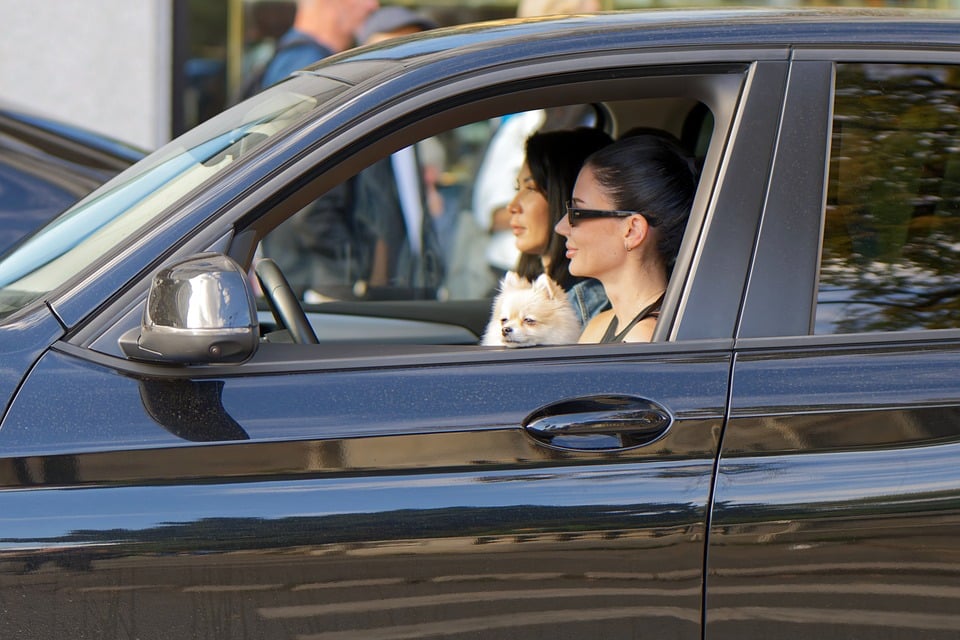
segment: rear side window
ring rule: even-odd
[[[817,334],[893,331],[960,327],[960,77],[960,67],[928,65],[838,64],[824,236],[815,330]]]

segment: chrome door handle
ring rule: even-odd
[[[523,427],[530,436],[542,443],[559,448],[577,450],[605,451],[630,448],[649,444],[663,436],[669,429],[673,421],[671,414],[663,407],[649,400],[630,396],[611,395],[607,396],[593,396],[562,401],[544,406],[531,414],[523,421]]]

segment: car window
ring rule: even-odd
[[[960,256],[960,67],[930,65],[842,64],[837,67],[829,178],[815,333],[821,334],[951,328],[960,327],[960,289],[957,285]]]
[[[261,241],[257,254],[275,261],[308,313],[322,341],[362,341],[475,344],[489,319],[490,304],[505,270],[515,270],[519,255],[512,230],[494,227],[490,211],[506,206],[515,195],[525,139],[535,131],[594,127],[616,136],[651,131],[670,134],[687,147],[698,163],[703,160],[714,125],[712,112],[695,99],[674,97],[575,105],[499,115],[440,132],[375,162],[332,189],[272,229]],[[597,301],[584,300],[583,311],[600,312],[606,302],[600,293]],[[381,318],[370,330],[358,329],[373,316]],[[516,153],[493,152],[506,142]],[[349,317],[349,326],[334,328],[341,317]],[[402,187],[404,175],[412,188],[405,194]],[[433,324],[408,327],[410,321]],[[467,307],[450,303],[478,302]],[[449,327],[462,329],[452,335]],[[260,317],[269,323],[269,313]],[[261,309],[270,307],[264,299]]]

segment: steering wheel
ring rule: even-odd
[[[298,344],[318,344],[318,339],[303,309],[285,277],[275,262],[268,258],[262,258],[256,263],[255,272],[261,288],[270,306],[275,319],[289,332],[294,342]]]

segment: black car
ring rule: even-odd
[[[0,253],[10,247],[26,235],[49,221],[116,174],[144,157],[145,152],[127,144],[91,131],[34,114],[12,105],[0,103]]]
[[[943,13],[758,9],[607,14],[462,26],[359,49],[331,58],[210,120],[143,160],[82,201],[0,261],[0,398],[0,635],[5,638],[709,638],[956,638],[960,625],[960,296],[960,17]],[[420,259],[413,276],[382,286],[360,277],[316,298],[285,285],[284,271],[258,269],[271,311],[258,314],[250,271],[269,242],[312,206],[399,150],[436,138],[450,147],[448,184],[470,193],[470,161],[485,144],[468,133],[510,113],[580,106],[614,137],[636,126],[665,130],[688,143],[702,168],[696,200],[652,343],[506,348],[478,346],[491,299],[450,295],[447,266]]]

